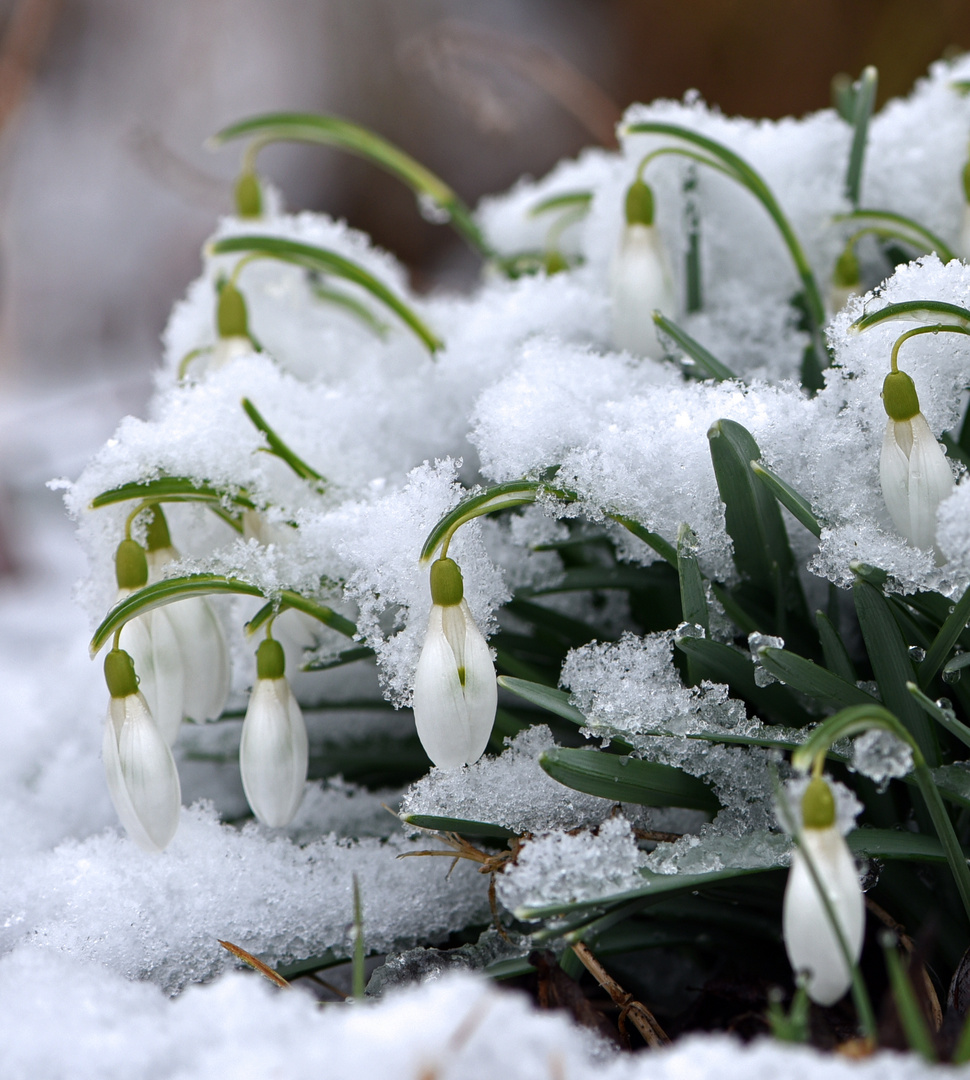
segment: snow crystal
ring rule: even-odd
[[[853,740],[852,760],[851,765],[853,770],[862,773],[878,785],[883,785],[889,780],[907,775],[913,769],[913,754],[910,746],[891,732],[877,729],[871,729]]]

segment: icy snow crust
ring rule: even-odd
[[[203,274],[173,311],[148,419],[128,418],[66,493],[91,568],[78,593],[92,626],[115,600],[112,561],[131,503],[89,510],[99,492],[172,473],[252,498],[243,537],[199,506],[171,506],[168,520],[183,558],[168,574],[207,570],[245,578],[271,595],[294,588],[356,619],[359,640],[375,648],[384,697],[406,707],[430,607],[426,569],[417,560],[428,531],[472,486],[557,472],[556,483],[578,494],[574,506],[545,500],[507,522],[476,521],[457,532],[449,552],[461,565],[470,610],[487,634],[514,589],[553,584],[562,569],[554,554],[531,549],[566,536],[560,516],[587,518],[615,538],[625,559],[649,565],[657,554],[606,519],[624,515],[671,541],[689,523],[703,573],[730,582],[736,572],[710,459],[708,431],[721,418],[745,425],[769,466],[807,497],[823,526],[820,542],[787,518],[807,589],[851,582],[854,560],[885,568],[898,590],[935,589],[954,598],[970,583],[970,483],[964,477],[939,512],[942,565],[895,534],[878,487],[878,456],[886,420],[879,394],[900,322],[855,335],[848,326],[860,313],[908,298],[970,303],[970,267],[924,256],[834,316],[827,329],[836,361],[812,400],[797,385],[805,339],[788,303],[800,285],[774,226],[751,195],[712,170],[697,169],[704,311],[675,318],[740,378],[718,384],[685,381],[679,363],[651,363],[610,348],[609,262],[620,231],[623,192],[658,136],[632,135],[617,154],[594,150],[481,205],[478,219],[497,251],[542,250],[548,219],[527,214],[545,196],[591,190],[590,213],[563,234],[563,251],[581,261],[568,273],[507,281],[487,276],[470,297],[413,295],[402,267],[359,233],[319,215],[280,212],[258,223],[223,220],[215,237],[260,233],[322,246],[357,261],[403,299],[446,344],[433,358],[397,316],[359,294],[387,328],[381,337],[347,311],[315,296],[299,268],[257,259],[238,274],[260,350],[222,360],[213,329],[217,278],[233,271],[236,257],[205,255]],[[470,865],[395,856],[429,845],[405,834],[375,796],[335,778],[309,790],[299,817],[286,832],[221,822],[244,812],[235,766],[190,753],[238,742],[238,721],[194,733],[176,748],[188,803],[174,845],[157,859],[140,854],[116,827],[97,761],[104,686],[82,658],[39,696],[16,652],[0,659],[14,722],[0,730],[4,820],[0,890],[0,1024],[12,1031],[50,1015],[49,1037],[29,1044],[0,1035],[10,1076],[55,1074],[96,1051],[99,1075],[201,1076],[325,1064],[330,1072],[411,1076],[439,1062],[466,1076],[544,1076],[558,1056],[570,1076],[924,1075],[927,1068],[902,1057],[854,1064],[763,1044],[742,1050],[726,1039],[690,1040],[651,1058],[608,1061],[563,1019],[537,1016],[471,978],[446,979],[368,1009],[318,1011],[299,993],[271,997],[256,981],[231,974],[168,1003],[162,995],[217,976],[230,962],[216,939],[229,939],[272,963],[350,949],[351,876],[361,880],[368,947],[391,952],[488,919],[487,880]],[[537,763],[554,739],[542,726],[523,733],[502,752],[452,775],[434,770],[402,796],[404,811],[486,821],[531,834],[515,864],[496,877],[499,903],[507,909],[605,897],[643,887],[653,876],[785,865],[790,841],[774,824],[766,750],[683,738],[712,730],[756,735],[762,727],[716,683],[685,689],[672,663],[673,636],[666,632],[575,649],[561,675],[594,740],[625,739],[637,755],[675,765],[708,782],[724,807],[716,818],[624,807],[556,785]],[[691,98],[631,108],[625,122],[676,122],[724,143],[762,173],[797,231],[823,289],[849,231],[831,220],[848,208],[841,190],[850,131],[832,112],[774,123],[727,118]],[[962,211],[958,180],[970,125],[970,102],[947,87],[970,68],[937,64],[923,85],[873,119],[863,203],[907,213],[957,245]],[[959,421],[966,367],[963,340],[944,334],[908,341],[899,363],[915,379],[929,426],[938,435]],[[664,155],[648,166],[661,234],[682,280],[684,159]],[[259,602],[245,597],[216,605],[233,644],[235,704],[253,679],[252,647],[240,630]],[[341,700],[377,696],[372,664],[301,678],[300,691]],[[239,404],[244,395],[327,484],[319,491],[274,459]],[[57,626],[25,599],[6,600],[6,616],[83,658],[85,631],[69,620]],[[893,747],[862,745],[856,767],[874,777],[904,768]],[[352,738],[354,715],[312,720],[311,740]],[[579,594],[562,608],[597,625],[621,623],[622,610],[602,616]],[[683,839],[644,851],[633,828],[685,831]],[[457,1049],[449,1040],[464,1017],[481,1012],[489,1021]],[[367,727],[390,737],[414,732],[405,712]],[[317,632],[322,656],[348,646],[334,631]],[[864,275],[880,277],[877,255],[861,251]],[[290,618],[292,636],[310,642],[305,626]]]

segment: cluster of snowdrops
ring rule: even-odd
[[[926,859],[959,952],[969,940],[970,880],[964,850],[968,692],[960,682],[970,609],[970,424],[965,420],[970,288],[967,164],[970,112],[959,65],[939,65],[911,97],[874,114],[875,72],[844,90],[837,109],[780,123],[727,119],[695,98],[630,108],[619,129],[620,150],[593,150],[470,211],[444,182],[376,135],[337,118],[274,113],[223,130],[216,141],[246,140],[236,208],[206,247],[204,273],[172,315],[151,421],[127,420],[68,493],[95,570],[82,598],[104,617],[95,633],[111,697],[102,750],[109,790],[126,832],[145,850],[162,851],[177,831],[181,797],[173,749],[184,720],[218,721],[231,692],[252,685],[238,749],[242,781],[253,815],[269,828],[290,823],[302,800],[310,757],[307,728],[288,676],[296,669],[379,672],[386,697],[409,708],[435,775],[473,768],[487,749],[542,721],[570,728],[580,745],[548,748],[539,764],[566,792],[583,792],[673,826],[635,829],[623,888],[586,882],[563,891],[553,834],[595,822],[537,822],[528,829],[515,917],[554,920],[555,933],[593,941],[638,900],[790,863],[782,929],[791,967],[814,1002],[830,1006],[852,988],[861,1031],[874,1034],[872,1010],[858,972],[866,918],[857,858],[879,861]],[[322,215],[288,214],[256,166],[261,147],[287,138],[336,146],[365,157],[411,186],[430,217],[453,226],[483,258],[482,284],[470,296],[413,295],[401,267],[362,236]],[[412,818],[510,831],[498,814],[448,803],[448,786],[419,788],[404,799]],[[901,843],[900,823],[931,846]]]

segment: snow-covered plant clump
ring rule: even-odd
[[[651,1042],[703,1022],[696,987],[729,977],[745,987],[744,1010],[789,1039],[815,1040],[877,1042],[873,997],[889,987],[908,1042],[928,1056],[970,1057],[962,989],[943,1023],[931,969],[961,988],[970,936],[969,689],[961,680],[970,618],[970,264],[966,232],[970,62],[937,65],[911,96],[873,115],[874,71],[841,95],[839,109],[773,123],[723,117],[695,96],[628,109],[615,151],[595,149],[470,211],[447,185],[380,137],[334,117],[270,114],[224,129],[215,141],[248,140],[235,215],[222,221],[204,250],[204,271],[172,313],[149,419],[127,418],[66,494],[92,567],[80,595],[96,626],[91,651],[107,650],[106,766],[110,794],[129,837],[163,863],[191,858],[178,824],[179,769],[206,759],[222,815],[278,830],[280,872],[361,881],[363,926],[305,912],[287,924],[286,884],[237,945],[292,973],[313,973],[368,947],[383,953],[460,934],[468,965],[549,982],[546,944],[572,976],[585,964],[610,994],[609,956],[617,958]],[[416,295],[399,263],[359,233],[321,214],[289,213],[256,167],[259,148],[281,138],[336,145],[360,154],[412,186],[426,212],[456,228],[482,258],[482,282],[470,295]],[[400,809],[363,829],[351,814],[343,836],[316,836],[310,806],[342,783],[369,807],[376,796]],[[218,844],[211,810],[182,811],[182,828],[203,850]],[[199,943],[191,971],[162,964],[169,989],[214,970]],[[245,799],[223,808],[226,767],[238,750]],[[481,869],[448,880],[430,848]],[[472,942],[493,923],[503,946],[487,954]],[[259,826],[242,825],[238,859]]]

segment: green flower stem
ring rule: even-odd
[[[392,143],[365,128],[350,121],[334,116],[282,112],[253,117],[224,128],[211,138],[210,143],[215,148],[237,138],[251,138],[253,142],[244,156],[244,165],[254,172],[256,156],[262,148],[276,141],[299,141],[334,146],[367,160],[395,176],[412,189],[419,198],[427,198],[445,214],[449,222],[477,252],[488,259],[492,253],[473,218],[472,212],[452,189],[433,173]]]
[[[265,436],[269,445],[268,451],[286,463],[296,475],[303,479],[312,481],[319,492],[325,491],[327,484],[325,478],[294,453],[271,427],[262,415],[249,399],[244,397],[241,402],[243,409],[256,428]]]
[[[894,714],[880,706],[860,705],[841,710],[818,726],[804,744],[792,754],[792,763],[796,769],[804,770],[810,766],[817,755],[825,752],[839,739],[862,733],[873,728],[887,730],[911,747],[913,758],[913,772],[916,783],[925,801],[929,814],[942,846],[968,919],[970,921],[970,868],[930,769],[917,742]]]
[[[950,262],[956,255],[942,239],[913,219],[890,211],[866,209],[858,209],[846,214],[836,215],[833,220],[837,222],[870,220],[881,224],[865,227],[855,235],[860,236],[867,232],[875,232],[879,235],[879,228],[884,229],[886,237],[896,237],[909,243],[924,246],[926,251],[935,251],[943,262]]]
[[[891,372],[898,373],[897,362],[898,352],[903,343],[913,337],[929,333],[936,334],[943,332],[950,332],[970,336],[970,327],[958,326],[947,324],[935,324],[927,326],[922,326],[910,329],[898,337],[893,346],[891,356]]]
[[[827,354],[822,332],[825,316],[824,303],[808,259],[791,225],[771,191],[760,175],[740,157],[718,142],[678,125],[659,122],[637,122],[626,128],[627,134],[649,134],[664,135],[692,143],[707,153],[720,160],[716,167],[747,188],[762,204],[776,225],[789,252],[803,285],[814,346],[821,365],[825,366]],[[695,152],[684,151],[685,155],[706,164],[712,163]]]
[[[898,318],[912,319],[913,317],[926,315],[935,316],[946,316],[959,321],[951,325],[970,326],[970,309],[943,301],[929,300],[910,300],[888,305],[878,310],[861,316],[848,328],[853,332],[862,332],[883,322]]]
[[[223,594],[241,594],[265,598],[268,594],[257,586],[243,580],[215,574],[196,574],[182,577],[165,579],[142,588],[125,597],[110,610],[96,630],[89,645],[91,656],[96,655],[110,637],[136,616],[187,597]],[[303,611],[348,637],[353,637],[358,630],[355,624],[327,607],[309,599],[292,590],[283,590],[278,594],[279,603]]]

